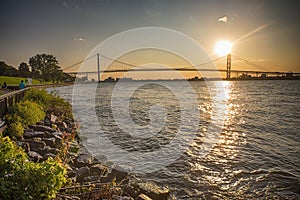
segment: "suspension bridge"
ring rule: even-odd
[[[80,75],[98,75],[98,81],[100,81],[100,74],[105,73],[116,73],[132,71],[137,72],[146,72],[169,71],[173,71],[196,72],[221,72],[226,73],[226,79],[232,79],[232,73],[235,73],[237,78],[240,74],[251,75],[258,77],[260,76],[269,77],[277,77],[300,76],[299,72],[294,73],[290,72],[276,71],[270,71],[265,67],[243,58],[230,54],[215,59],[210,61],[198,64],[193,66],[181,67],[159,68],[154,68],[136,65],[120,61],[120,60],[113,59],[104,55],[96,54],[85,59],[71,65],[63,69],[65,70],[69,70],[82,63],[92,59],[96,59],[97,63],[95,67],[98,70],[90,71],[73,71],[65,72],[73,76]],[[252,67],[259,69],[260,70],[246,70],[232,69],[232,57],[234,57],[245,64]],[[204,67],[208,65],[222,60],[222,59],[226,59],[226,69],[221,69],[206,67]],[[100,65],[106,69],[101,71]]]

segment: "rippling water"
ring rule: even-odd
[[[170,188],[178,199],[300,199],[300,193],[300,81],[239,81],[235,82],[211,82],[212,87],[208,90],[205,82],[190,82],[197,98],[197,109],[199,113],[199,126],[190,145],[177,160],[153,173],[138,174],[142,179],[153,181]],[[155,83],[146,83],[137,89],[128,100],[130,117],[135,124],[142,127],[151,124],[151,118],[158,118],[157,124],[159,132],[155,135],[148,135],[138,139],[120,129],[115,121],[111,106],[111,96],[115,87],[115,83],[101,83],[96,91],[94,104],[85,102],[91,97],[83,92],[93,85],[88,84],[80,86],[84,89],[81,95],[82,101],[82,109],[96,109],[97,119],[89,119],[93,121],[98,121],[107,136],[114,144],[129,152],[148,152],[155,151],[170,143],[175,136],[182,122],[181,104],[176,95],[166,87],[161,86],[159,82]],[[220,84],[224,85],[224,96],[222,100],[226,106],[223,108],[224,116],[220,121],[222,125],[218,139],[214,147],[204,157],[198,153],[203,149],[204,139],[209,132],[211,124],[214,101],[219,101]],[[60,96],[70,100],[72,97],[72,88],[68,87],[58,88]],[[180,81],[172,83],[178,91],[186,91]],[[124,82],[125,88],[136,87],[136,82]],[[190,99],[185,99],[186,103],[195,103]],[[123,92],[118,92],[118,98],[122,98]],[[159,122],[164,121],[162,129]],[[160,118],[161,113],[165,116]],[[83,138],[86,133],[82,132]]]

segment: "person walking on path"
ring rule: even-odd
[[[21,80],[20,84],[19,82],[19,87],[20,89],[24,89],[25,88],[25,84],[23,80]]]
[[[5,89],[3,90],[7,89],[7,83],[5,81],[2,86],[2,89]]]

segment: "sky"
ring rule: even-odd
[[[63,69],[83,59],[100,43],[113,35],[130,29],[144,27],[160,27],[175,30],[187,35],[199,43],[212,59],[217,57],[214,52],[215,43],[220,40],[227,40],[233,43],[232,54],[238,56],[232,60],[232,69],[240,69],[300,72],[300,14],[299,10],[300,4],[299,0],[253,0],[249,1],[239,0],[199,0],[195,1],[189,0],[185,1],[177,0],[83,0],[1,0],[0,27],[0,59],[16,67],[22,62],[28,62],[29,58],[38,53],[47,53],[55,56]],[[137,51],[134,57],[132,53],[122,57],[121,60],[134,64],[147,64],[147,59],[141,61],[143,53]],[[238,58],[246,59],[259,65],[255,67],[248,65]],[[175,65],[181,65],[185,63],[174,59],[166,64]],[[226,61],[225,59],[215,64],[224,70]],[[155,57],[159,53],[149,52],[149,56]],[[68,71],[75,71],[77,66]],[[169,55],[164,59],[170,59]]]

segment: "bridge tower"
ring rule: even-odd
[[[226,75],[226,79],[230,79],[231,77],[231,56],[230,52],[227,56],[227,62]]]
[[[98,82],[100,82],[100,56],[98,52],[97,55],[97,66],[98,72],[97,70],[98,78]]]

